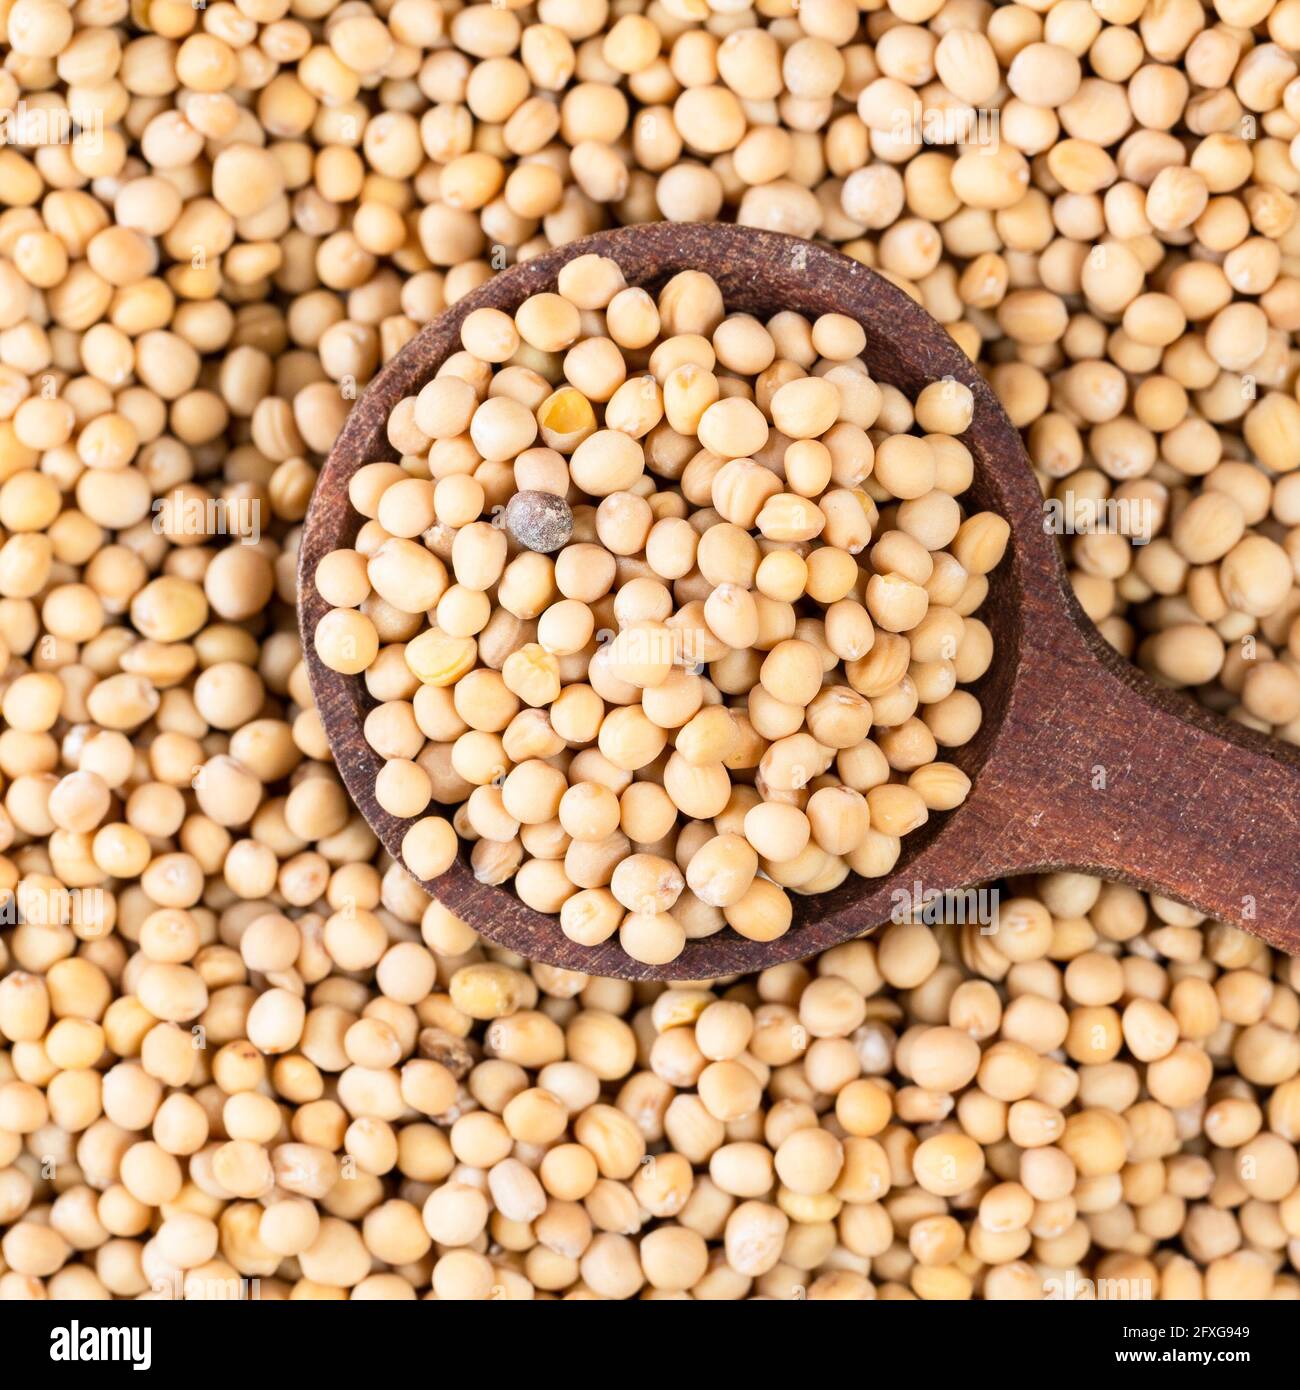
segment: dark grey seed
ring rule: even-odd
[[[558,550],[569,541],[573,530],[573,515],[568,503],[561,496],[541,491],[521,491],[512,496],[506,507],[505,522],[508,532],[517,542],[533,551],[548,553]]]

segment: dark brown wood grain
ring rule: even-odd
[[[360,521],[347,502],[347,480],[362,463],[397,457],[386,441],[385,420],[398,399],[416,392],[454,349],[465,314],[484,305],[512,311],[529,295],[553,287],[561,264],[579,254],[595,251],[617,258],[629,282],[654,290],[680,269],[703,269],[718,281],[729,309],[767,316],[781,309],[849,314],[867,329],[865,360],[874,377],[913,396],[928,382],[950,375],[973,389],[977,408],[967,441],[978,464],[969,502],[1007,517],[1013,538],[981,613],[996,641],[992,669],[974,688],[984,707],[984,725],[973,742],[952,756],[975,780],[967,803],[905,839],[900,863],[886,880],[849,879],[835,891],[796,900],[794,927],[776,942],[754,943],[730,930],[693,943],[668,967],[641,966],[612,942],[590,949],[565,939],[556,920],[526,907],[508,890],[476,882],[464,851],[448,874],[423,886],[484,936],[531,958],[575,969],[632,978],[706,978],[759,969],[829,947],[889,920],[902,894],[953,889],[1024,872],[1077,868],[1151,889],[1255,934],[1282,950],[1300,951],[1300,757],[1295,750],[1216,717],[1185,695],[1158,688],[1108,647],[1074,600],[1020,438],[981,376],[940,325],[891,283],[843,255],[796,238],[727,225],[654,224],[596,234],[504,272],[462,300],[419,334],[373,381],[351,414],[322,473],[305,525],[299,564],[300,624],[313,693],[346,787],[383,844],[396,858],[406,824],[379,809],[372,790],[380,760],[364,741],[361,722],[372,703],[361,679],[330,672],[315,656],[312,633],[327,608],[312,580],[321,556],[354,540]]]

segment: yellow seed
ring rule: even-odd
[[[560,693],[559,659],[537,643],[528,643],[506,658],[501,674],[507,688],[527,704],[534,707],[548,706]]]
[[[525,1006],[535,994],[526,975],[501,964],[479,963],[466,966],[457,971],[450,981],[451,1000],[455,1007],[471,1018],[487,1020],[506,1016]]]
[[[435,629],[429,629],[407,644],[405,650],[405,661],[408,668],[423,684],[437,686],[450,686],[473,668],[477,655],[477,642],[471,637],[454,637]]]

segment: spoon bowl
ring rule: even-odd
[[[424,329],[375,377],[347,419],[320,476],[304,526],[299,559],[299,620],[311,686],[339,770],[350,795],[388,852],[398,859],[407,822],[379,808],[373,786],[383,759],[364,741],[363,720],[374,703],[361,679],[325,668],[314,648],[315,627],[329,608],[313,583],[322,556],[353,543],[362,522],[348,501],[348,481],[363,463],[398,458],[385,433],[388,416],[401,398],[416,394],[459,345],[460,325],[471,310],[491,306],[512,314],[529,295],[553,289],[561,266],[585,252],[614,257],[629,283],[654,292],[681,269],[705,270],[718,283],[728,312],[847,313],[867,330],[863,359],[873,377],[914,397],[931,381],[950,377],[970,387],[976,408],[964,440],[975,458],[975,477],[965,499],[1008,520],[1012,538],[979,614],[994,636],[993,664],[972,690],[984,709],[983,725],[969,745],[944,753],[974,780],[968,800],[903,839],[899,862],[885,879],[848,878],[831,892],[799,897],[790,931],[772,942],[754,942],[728,928],[688,944],[666,967],[636,963],[612,940],[592,948],[566,939],[556,919],[527,907],[510,889],[477,881],[464,845],[449,872],[424,887],[483,936],[522,955],[571,969],[630,978],[711,979],[756,970],[826,949],[951,892],[1010,875],[1064,869],[1100,874],[1155,891],[1252,932],[1283,950],[1300,951],[1300,753],[1211,714],[1188,696],[1154,685],[1103,640],[1074,597],[1019,435],[980,373],[943,327],[891,282],[844,255],[798,238],[725,224],[651,224],[595,234],[506,270],[462,299]],[[976,931],[997,931],[967,893],[945,900],[946,917]]]

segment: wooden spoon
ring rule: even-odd
[[[813,317],[831,311],[850,315],[868,330],[864,359],[874,377],[914,396],[929,382],[951,375],[974,391],[975,415],[966,440],[978,465],[969,501],[1008,518],[1012,541],[980,614],[996,642],[991,669],[974,688],[985,716],[977,738],[951,756],[975,779],[968,801],[905,838],[899,864],[885,880],[850,877],[834,891],[796,900],[794,924],[786,936],[761,944],[727,929],[688,945],[668,967],[639,965],[612,940],[594,949],[568,941],[555,919],[528,908],[506,888],[479,884],[463,851],[449,873],[423,887],[487,938],[531,958],[574,969],[629,978],[706,978],[751,971],[820,951],[896,917],[901,904],[1011,875],[1072,868],[1164,894],[1292,953],[1300,950],[1300,752],[1213,715],[1188,696],[1155,685],[1105,643],[1073,597],[1021,439],[980,374],[942,327],[893,284],[841,254],[789,236],[726,225],[651,224],[593,235],[509,269],[467,296],[422,331],[371,383],[347,420],[321,475],[306,521],[299,560],[300,624],[313,693],[344,783],[369,824],[395,858],[408,823],[379,809],[372,788],[382,761],[363,739],[362,720],[373,703],[360,679],[326,669],[314,653],[313,631],[328,607],[312,580],[321,557],[354,541],[360,520],[347,501],[347,481],[363,463],[398,457],[385,438],[387,416],[401,398],[415,394],[458,345],[461,322],[472,309],[490,305],[512,313],[530,294],[553,289],[561,265],[589,251],[615,257],[629,282],[655,290],[682,268],[706,270],[719,284],[728,309],[765,317],[785,308]]]

